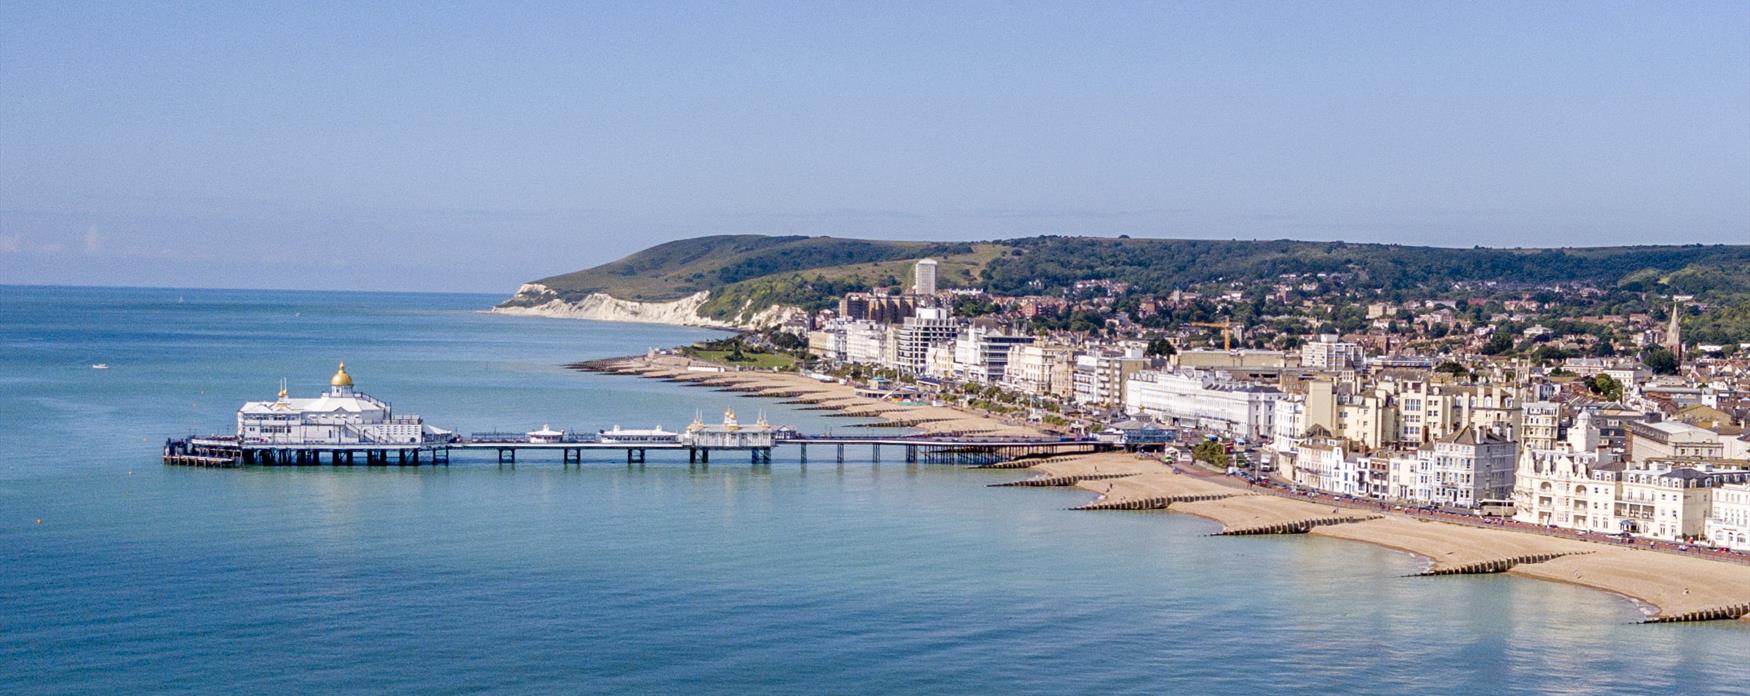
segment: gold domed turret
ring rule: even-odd
[[[330,381],[331,386],[353,386],[353,381],[351,377],[347,372],[343,361],[339,363],[338,371],[333,375]]]

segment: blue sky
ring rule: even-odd
[[[1545,246],[1650,243],[1750,243],[1750,3],[1459,3],[1359,2],[610,4],[536,3],[317,4],[13,2],[0,4],[0,283],[38,283],[510,291],[519,281],[593,265],[663,240],[717,233],[821,234],[914,239],[976,239],[1045,234],[1376,241],[1457,246]]]

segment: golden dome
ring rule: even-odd
[[[337,371],[333,376],[330,381],[331,386],[352,386],[353,382],[352,378],[346,371],[344,362],[341,362]]]

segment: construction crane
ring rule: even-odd
[[[1224,319],[1221,323],[1205,322],[1189,322],[1193,326],[1222,329],[1224,343],[1224,350],[1228,351],[1232,351],[1232,340],[1236,331],[1243,330],[1243,328],[1237,325],[1230,319]]]

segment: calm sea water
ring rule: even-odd
[[[840,466],[825,456],[758,467],[727,459],[702,468],[655,455],[642,467],[604,459],[573,468],[528,455],[515,468],[459,459],[448,468],[199,470],[165,467],[156,460],[164,437],[229,430],[241,400],[270,398],[284,376],[296,395],[317,392],[342,359],[362,389],[456,430],[677,426],[728,407],[817,432],[854,422],[734,395],[643,380],[566,372],[561,363],[692,341],[709,333],[675,328],[498,317],[477,312],[496,298],[479,296],[0,287],[0,691],[23,693],[473,692],[718,693],[1407,692],[1742,693],[1750,681],[1750,632],[1738,625],[1642,626],[1630,601],[1579,588],[1506,577],[1409,578],[1417,559],[1369,546],[1315,538],[1213,539],[1210,523],[1168,513],[1070,513],[1082,493],[985,487],[1020,474],[853,459]]]

